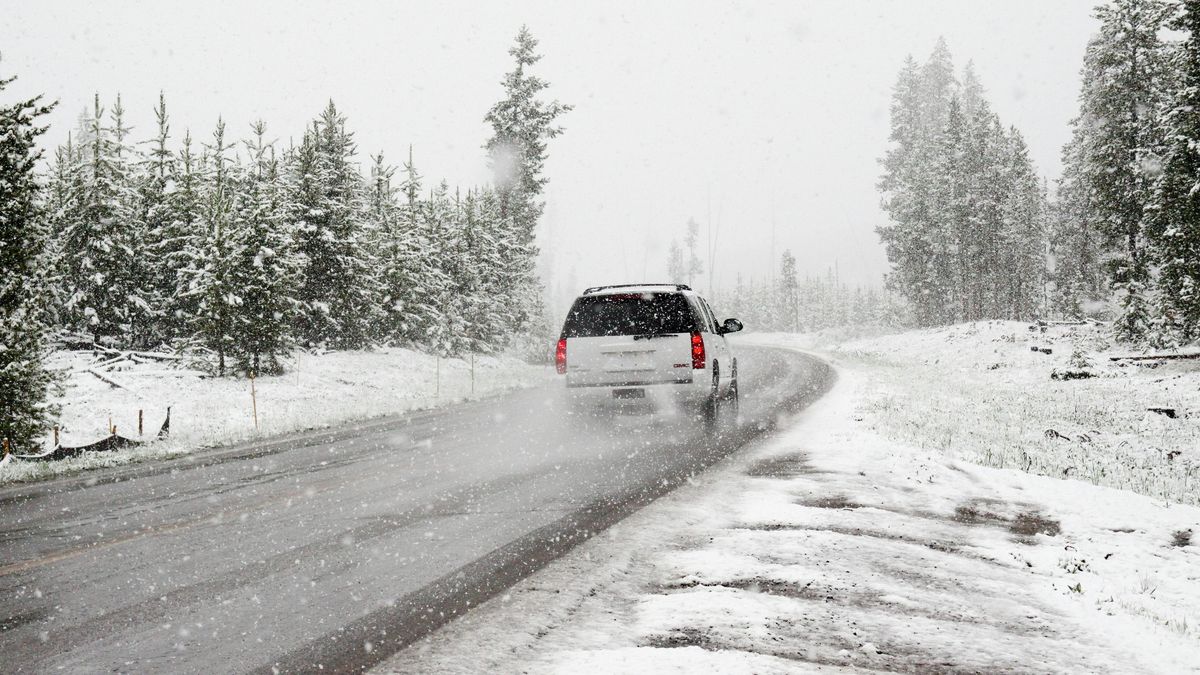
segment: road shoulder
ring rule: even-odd
[[[798,670],[1003,670],[1049,672],[1180,672],[1193,668],[1199,648],[1187,624],[1198,600],[1194,547],[1171,547],[1171,533],[1200,521],[1200,510],[1156,501],[1123,491],[957,462],[941,453],[885,440],[864,425],[859,406],[870,385],[869,368],[842,366],[836,388],[770,438],[755,444],[600,535],[456,622],[384,663],[377,672],[698,672],[794,672]],[[1159,580],[1191,579],[1161,596]]]

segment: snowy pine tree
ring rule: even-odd
[[[363,181],[354,162],[356,151],[352,136],[345,128],[345,120],[331,100],[304,138],[293,159],[291,201],[296,211],[299,249],[304,258],[299,296],[303,304],[298,327],[298,337],[306,346],[324,345],[341,349],[365,348],[371,341],[373,327],[378,325],[378,274],[376,262],[369,248],[370,234],[363,194]]]
[[[156,311],[153,305],[151,267],[147,258],[147,232],[139,186],[138,168],[142,161],[135,147],[129,142],[130,128],[125,125],[125,111],[119,93],[112,108],[111,124],[114,177],[117,188],[117,205],[124,242],[128,249],[125,267],[117,272],[121,279],[121,286],[128,291],[126,312],[127,318],[127,333],[120,342],[128,346],[143,348],[150,347],[156,338],[154,328]]]
[[[235,307],[242,302],[232,271],[234,265],[233,218],[236,201],[232,159],[228,154],[233,145],[226,140],[224,120],[218,120],[211,145],[206,145],[206,175],[201,183],[199,205],[200,235],[194,239],[188,255],[190,265],[182,271],[186,281],[186,295],[195,301],[196,313],[191,319],[197,340],[217,355],[217,375],[224,375],[229,369],[229,360],[233,353],[233,324]]]
[[[174,166],[176,173],[168,183],[171,189],[165,193],[167,217],[162,229],[151,237],[150,255],[155,264],[163,268],[161,281],[163,289],[172,289],[171,295],[161,299],[162,317],[161,331],[170,339],[187,340],[191,338],[199,312],[200,295],[190,292],[190,284],[197,270],[202,267],[203,244],[206,236],[202,220],[204,177],[203,159],[193,154],[191,133],[186,131]]]
[[[499,217],[497,200],[487,193],[479,194],[470,190],[461,201],[459,217],[461,228],[460,244],[467,274],[462,279],[458,290],[466,300],[467,334],[467,347],[471,352],[490,353],[502,347],[510,330],[511,315],[504,302],[503,289],[506,252],[495,236],[495,224]]]
[[[557,101],[546,102],[539,97],[549,84],[527,71],[542,58],[536,52],[537,42],[523,25],[518,34],[515,45],[508,51],[515,61],[515,68],[503,78],[504,98],[494,104],[485,116],[485,121],[491,125],[493,134],[486,144],[497,196],[499,217],[497,239],[510,240],[516,255],[505,259],[509,269],[506,275],[511,282],[507,290],[515,311],[514,328],[544,322],[540,285],[536,277],[536,258],[535,229],[544,207],[540,197],[548,180],[544,175],[548,141],[562,133],[563,129],[555,123],[557,118],[572,108]]]
[[[149,323],[150,306],[141,287],[141,262],[137,259],[141,229],[136,206],[137,199],[129,176],[130,149],[124,145],[124,134],[118,117],[116,129],[104,126],[102,108],[96,95],[92,114],[87,121],[87,144],[82,154],[77,195],[63,219],[63,247],[67,281],[71,289],[66,305],[70,327],[92,332],[98,341],[121,346],[142,338]]]
[[[47,295],[46,324],[56,328],[68,326],[66,307],[72,288],[65,261],[64,234],[69,218],[74,212],[75,204],[82,186],[82,163],[78,148],[69,132],[67,143],[57,148],[47,176],[47,188],[43,208],[49,236],[46,245],[46,284],[43,290]]]
[[[41,96],[0,107],[0,271],[0,372],[0,438],[6,439],[16,449],[28,450],[47,427],[54,412],[46,400],[53,378],[42,362],[47,349],[43,266],[47,263],[44,257],[49,234],[39,204],[42,187],[34,170],[42,154],[37,145],[37,139],[46,129],[36,123],[39,117],[50,112],[53,106],[42,104]],[[0,94],[16,78],[0,79]]]
[[[153,309],[154,330],[153,338],[155,342],[167,341],[185,332],[172,311],[177,288],[176,274],[182,262],[181,253],[186,246],[190,232],[178,232],[170,198],[177,185],[177,160],[174,153],[168,146],[170,130],[164,94],[160,93],[158,105],[154,109],[157,125],[156,135],[152,140],[139,177],[140,219],[145,231],[145,243],[142,248],[146,274],[145,283],[147,299]]]
[[[884,173],[879,183],[884,209],[889,214],[889,222],[877,229],[893,267],[890,280],[894,287],[912,303],[918,325],[933,325],[944,321],[947,290],[937,271],[945,264],[942,238],[933,231],[934,173],[932,169],[938,139],[946,127],[941,111],[927,103],[927,96],[942,97],[942,93],[924,80],[922,68],[909,56],[897,80],[892,99],[890,146],[882,162]],[[945,80],[941,69],[931,69],[937,80]]]
[[[1160,176],[1156,182],[1148,231],[1159,267],[1158,285],[1161,291],[1161,309],[1169,339],[1174,342],[1191,342],[1200,338],[1200,0],[1184,0],[1181,13],[1170,26],[1186,35],[1173,57],[1177,75],[1163,119],[1165,135]]]
[[[381,333],[386,342],[411,347],[428,346],[430,333],[443,323],[442,299],[448,291],[449,283],[431,243],[426,226],[427,205],[421,201],[421,177],[415,166],[410,147],[409,157],[403,168],[403,177],[395,194],[404,197],[397,205],[390,183],[392,172],[379,160],[373,170],[373,186],[368,210],[375,222],[379,245],[383,328]]]
[[[265,139],[265,124],[260,121],[251,125],[254,137],[245,143],[249,158],[249,165],[241,170],[237,187],[238,195],[232,216],[231,252],[233,259],[230,269],[231,285],[240,300],[232,306],[230,328],[232,348],[237,356],[239,370],[251,374],[277,374],[283,371],[280,357],[286,355],[294,345],[291,330],[299,304],[296,294],[300,265],[288,216],[291,210],[285,202],[285,192],[274,149]]]
[[[1050,306],[1061,316],[1071,319],[1079,319],[1096,311],[1110,295],[1107,273],[1103,264],[1108,249],[1103,236],[1094,226],[1092,220],[1091,192],[1084,180],[1082,157],[1078,155],[1086,141],[1082,127],[1076,126],[1073,132],[1073,138],[1063,149],[1063,173],[1057,184],[1055,201],[1051,208],[1050,242],[1051,276],[1053,287]]]
[[[459,235],[456,209],[449,195],[448,185],[444,181],[430,192],[423,214],[422,231],[444,283],[437,291],[435,303],[439,310],[437,319],[428,332],[428,344],[432,351],[443,356],[457,355],[466,352],[465,335],[467,322],[466,309],[459,291],[466,272],[458,243]]]
[[[996,315],[1019,320],[1031,320],[1038,317],[1044,307],[1043,296],[1047,274],[1045,257],[1046,241],[1046,196],[1029,156],[1027,146],[1019,132],[1013,127],[1006,138],[1008,162],[1003,168],[1007,190],[1000,205],[998,272],[994,288],[1001,304]]]
[[[683,250],[677,239],[672,239],[669,247],[667,265],[668,280],[672,283],[682,284],[687,282],[687,267],[684,256]]]
[[[792,332],[799,332],[801,328],[799,320],[800,296],[799,281],[797,275],[797,263],[795,258],[788,249],[782,253],[777,293],[778,301],[777,301],[779,320],[781,329]]]
[[[1078,163],[1067,170],[1080,181],[1087,196],[1085,218],[1104,236],[1111,252],[1110,277],[1121,310],[1113,331],[1119,340],[1137,340],[1145,337],[1151,325],[1150,262],[1145,239],[1146,211],[1151,185],[1159,169],[1153,150],[1160,145],[1156,112],[1162,97],[1167,50],[1158,36],[1170,13],[1170,5],[1160,0],[1115,0],[1096,9],[1096,16],[1101,22],[1100,32],[1088,43],[1082,74],[1079,117],[1073,122],[1076,132],[1074,151],[1065,157]]]
[[[703,274],[703,264],[699,256],[699,240],[700,226],[694,219],[689,218],[686,227],[684,240],[686,247],[685,274],[688,286],[694,286],[696,277]]]

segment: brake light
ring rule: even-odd
[[[706,365],[706,357],[705,346],[701,334],[697,332],[691,335],[691,345],[692,365],[693,369],[703,369]]]
[[[557,374],[565,374],[567,370],[567,363],[566,359],[567,349],[567,342],[566,338],[560,338],[557,344],[555,358]]]

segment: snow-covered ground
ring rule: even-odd
[[[1012,454],[1025,426],[1044,437],[1045,422],[1072,440],[1025,444],[1025,453],[1049,467],[1069,456],[1058,449],[1070,444],[1085,446],[1075,456],[1109,467],[1104,451],[1125,442],[1127,457],[1154,445],[1185,441],[1187,434],[1131,410],[1160,394],[1186,409],[1194,403],[1194,370],[1166,366],[1150,371],[1094,368],[1112,376],[1061,383],[1048,379],[1063,347],[1080,339],[1055,330],[1030,336],[1021,324],[980,325],[863,340],[829,351],[841,378],[833,391],[778,433],[627,519],[481,607],[382,665],[379,672],[827,672],[873,670],[921,672],[1193,672],[1200,668],[1200,553],[1190,534],[1200,535],[1200,509],[1186,489],[1176,488],[1175,501],[1077,480],[1005,459],[1007,469],[965,461]],[[1131,466],[1119,480],[1141,489],[1166,471],[1144,466]],[[758,343],[801,344],[803,337],[751,336]],[[1030,342],[1052,346],[1052,354],[1028,352]],[[1103,440],[1078,442],[1077,432]]]
[[[872,386],[863,403],[871,427],[896,440],[942,450],[955,457],[990,466],[1016,468],[1043,475],[1076,478],[1182,503],[1200,504],[1200,359],[1154,362],[1112,362],[1108,357],[1135,353],[1108,342],[1106,326],[1052,326],[1032,331],[1027,323],[991,321],[830,343],[827,336],[752,336],[756,340],[807,347],[870,370]],[[1092,375],[1085,379],[1053,379],[1066,373]],[[1174,408],[1176,418],[1153,412],[1151,408]]]
[[[102,374],[121,385],[117,388],[87,372],[96,359],[86,352],[57,352],[48,365],[68,372],[64,392],[57,402],[62,406],[60,441],[67,446],[87,444],[104,438],[111,423],[120,435],[137,438],[138,410],[143,411],[143,438],[153,439],[171,407],[170,438],[142,447],[51,462],[12,461],[0,468],[0,483],[35,479],[83,469],[178,455],[202,447],[229,444],[280,433],[309,429],[457,402],[543,381],[554,376],[549,367],[529,365],[513,357],[475,357],[473,393],[470,359],[442,359],[406,349],[383,349],[367,352],[300,353],[287,362],[288,374],[254,380],[258,425],[256,430],[250,380],[242,378],[203,377],[191,370],[173,370],[157,362],[135,363],[128,361]]]

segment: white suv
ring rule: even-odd
[[[642,284],[588,288],[574,303],[567,316],[556,350],[556,372],[565,375],[567,390],[577,399],[610,400],[643,399],[664,394],[682,402],[698,404],[707,419],[714,420],[723,403],[736,412],[738,395],[737,361],[724,336],[743,329],[738,319],[727,319],[719,325],[707,302],[687,286],[678,284]]]

